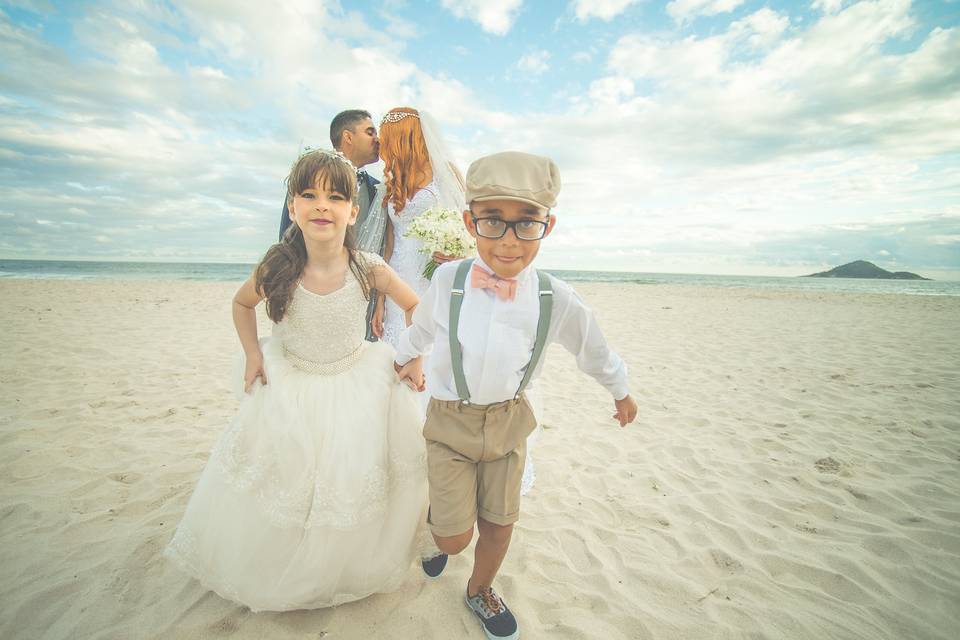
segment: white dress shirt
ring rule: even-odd
[[[490,289],[473,289],[467,276],[457,335],[463,349],[463,368],[472,404],[490,404],[514,398],[533,350],[539,316],[539,284],[535,269],[528,267],[517,276],[518,283],[516,300],[502,301]],[[401,365],[420,355],[431,353],[426,374],[427,392],[438,400],[459,400],[453,375],[448,332],[451,292],[459,260],[441,265],[435,272],[430,285],[414,312],[412,323],[400,336],[396,360]],[[628,395],[627,367],[620,357],[610,349],[592,313],[568,284],[549,275],[553,288],[553,309],[546,343],[558,342],[575,356],[579,368],[595,379],[618,400]],[[546,349],[527,387],[532,388],[542,369]],[[478,256],[473,263],[492,273],[491,269]]]

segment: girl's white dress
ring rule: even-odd
[[[237,415],[218,440],[165,555],[208,588],[253,610],[279,611],[331,606],[399,588],[414,560],[431,547],[424,524],[427,499],[425,451],[421,430],[423,421],[416,394],[396,379],[390,345],[364,341],[366,302],[356,278],[348,272],[343,288],[326,295],[314,294],[298,284],[285,316],[262,346],[267,386],[257,382],[251,394],[243,396]],[[371,264],[384,264],[377,255],[361,254]]]

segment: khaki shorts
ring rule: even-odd
[[[428,521],[434,534],[441,537],[456,536],[471,529],[478,517],[498,525],[512,524],[519,519],[520,491],[526,453],[526,439],[536,426],[536,419],[526,398],[521,394],[520,399],[487,405],[472,405],[454,401],[430,400],[423,432],[427,448],[430,507]]]

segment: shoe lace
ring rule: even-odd
[[[481,588],[478,594],[480,596],[484,606],[492,615],[496,615],[502,611],[502,603],[500,599],[493,591],[491,587]]]

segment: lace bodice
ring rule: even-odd
[[[349,366],[351,357],[359,353],[365,342],[365,322],[367,303],[360,284],[348,268],[343,287],[327,294],[318,294],[311,292],[298,283],[282,320],[274,326],[274,336],[280,338],[286,358],[299,368],[320,373],[331,373],[323,368],[340,364]],[[374,254],[359,253],[368,268],[384,264],[383,259]]]
[[[393,203],[388,203],[388,212],[393,227],[394,239],[394,256],[399,243],[418,243],[417,240],[403,237],[410,222],[425,211],[438,205],[438,197],[435,183],[431,183],[415,192],[399,214],[396,213]]]

